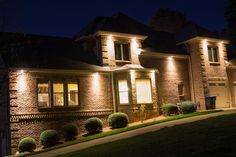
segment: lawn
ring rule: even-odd
[[[76,140],[63,143],[64,144],[57,145],[53,147],[47,148],[43,150],[37,151],[31,154],[37,154],[42,152],[46,152],[52,150],[64,147],[76,144],[88,141],[100,138],[117,134],[128,131],[144,127],[170,121],[187,118],[197,116],[203,115],[210,114],[218,112],[220,112],[223,110],[207,110],[209,111],[196,112],[188,114],[184,114],[171,117],[169,117],[165,119],[149,122],[144,123],[132,126],[128,126],[124,128],[115,129],[110,131],[104,132],[97,134],[81,138]]]
[[[168,128],[164,128],[158,131],[144,134],[142,135],[127,139],[96,146],[61,156],[62,157],[112,157],[133,157],[131,156],[138,157],[140,156],[145,157],[155,157],[159,156],[164,157],[224,157],[236,157],[236,114],[231,114],[212,118],[187,124],[175,126]]]

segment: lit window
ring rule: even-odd
[[[218,49],[217,47],[209,47],[208,45],[208,52],[209,62],[212,63],[218,63],[219,62]]]
[[[120,80],[118,81],[119,95],[119,100],[120,104],[128,104],[129,102],[128,89],[128,85],[127,80]]]
[[[130,52],[129,44],[127,43],[115,43],[114,46],[115,44],[114,48],[115,46],[115,59],[121,61],[130,61],[130,54],[129,50]]]
[[[152,103],[151,88],[151,84],[150,79],[136,79],[136,87],[137,99],[137,103],[139,104],[148,103]]]
[[[76,83],[69,83],[68,86],[68,104],[69,106],[78,105],[79,104],[78,101],[78,84]]]
[[[56,106],[64,106],[64,88],[63,83],[53,83],[53,105]]]
[[[49,86],[48,82],[43,82],[45,83],[38,83],[38,88],[37,86],[38,92],[38,106],[41,107],[49,107]]]

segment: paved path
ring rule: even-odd
[[[202,120],[209,118],[218,116],[223,115],[231,114],[232,113],[236,113],[236,109],[229,109],[231,110],[227,110],[220,112],[204,115],[187,118],[171,121],[158,124],[141,128],[135,130],[129,131],[122,133],[110,136],[81,143],[61,148],[38,154],[33,155],[30,157],[53,157],[71,152],[76,151],[90,147],[97,145],[106,143],[118,140],[123,139],[129,138],[135,136],[149,132],[157,131],[158,130],[164,127],[171,127],[171,126],[183,124],[197,121]]]

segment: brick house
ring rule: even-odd
[[[0,53],[1,82],[0,103],[1,119],[0,128],[1,154],[15,153],[20,139],[24,137],[30,136],[38,140],[41,132],[47,129],[59,129],[65,123],[76,123],[83,131],[83,123],[89,117],[96,116],[102,119],[107,126],[106,120],[109,114],[119,111],[127,113],[131,122],[139,120],[140,106],[145,105],[146,118],[150,118],[161,114],[160,109],[162,104],[167,102],[174,103],[185,100],[190,100],[196,102],[199,110],[206,110],[206,97],[216,96],[216,108],[228,108],[236,106],[236,63],[228,61],[226,47],[228,40],[210,31],[195,24],[189,24],[176,33],[156,31],[121,13],[108,17],[97,17],[83,29],[72,38],[66,38],[8,33],[1,33],[1,42]]]

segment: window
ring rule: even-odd
[[[209,47],[208,45],[208,52],[209,62],[212,63],[218,63],[219,62],[218,49],[217,47]]]
[[[38,106],[41,107],[49,107],[49,83],[47,82],[43,82],[45,83],[38,83],[38,88],[37,86],[38,90]]]
[[[180,82],[178,85],[178,89],[179,99],[180,101],[184,101],[185,100],[184,91],[184,86],[183,82]]]
[[[137,103],[139,104],[148,103],[152,103],[151,88],[151,83],[150,79],[136,79],[136,87],[137,99]]]
[[[69,106],[78,105],[78,84],[76,83],[68,83],[68,87],[67,85],[68,89],[68,104]]]
[[[130,52],[129,44],[127,43],[115,43],[115,59],[121,61],[130,61],[130,54],[129,50]]]
[[[119,95],[119,100],[120,104],[128,104],[129,103],[128,90],[128,85],[127,80],[120,80],[118,81]]]
[[[56,106],[64,106],[64,87],[63,83],[53,83],[53,105]]]

